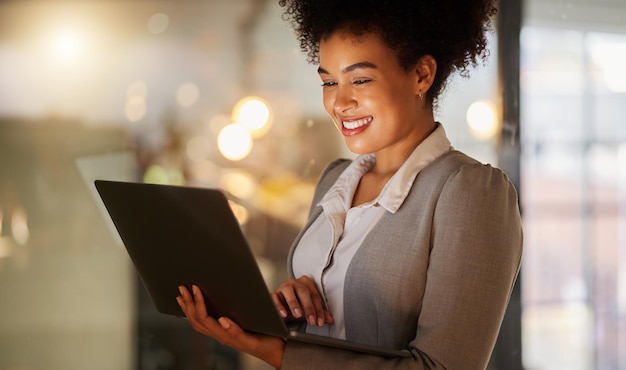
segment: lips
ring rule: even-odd
[[[342,124],[342,132],[344,136],[350,136],[355,135],[365,130],[373,120],[373,116],[366,117],[357,119],[341,120]]]

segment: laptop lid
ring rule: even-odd
[[[152,301],[159,312],[180,317],[185,317],[175,299],[179,294],[177,286],[197,284],[201,289],[213,316],[228,316],[248,331],[283,337],[287,336],[287,329],[278,315],[264,280],[223,192],[214,189],[96,180],[95,185],[139,275]]]
[[[260,270],[224,193],[217,189],[99,180],[95,180],[94,184],[152,301],[159,312],[180,317],[185,317],[175,298],[179,295],[178,286],[195,284],[201,288],[210,313],[214,317],[226,316],[234,320],[245,330],[289,339],[386,356],[410,356],[410,352],[393,350],[289,330],[277,312]]]

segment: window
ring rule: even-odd
[[[524,28],[521,36],[522,144],[521,173],[521,193],[525,232],[525,253],[522,278],[523,326],[523,355],[525,367],[535,369],[620,369],[626,366],[626,305],[626,102],[626,33],[602,32],[572,26],[564,27],[562,20],[535,25],[531,16],[531,25]],[[626,8],[621,3],[619,10],[623,16]],[[562,12],[563,18],[571,13]]]

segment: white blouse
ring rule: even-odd
[[[295,277],[306,275],[314,280],[326,304],[334,319],[334,324],[321,327],[307,325],[307,332],[342,339],[346,338],[344,320],[343,299],[344,279],[351,260],[366,236],[385,212],[395,213],[399,209],[409,192],[418,173],[441,155],[452,149],[442,125],[438,124],[437,128],[421,143],[416,148],[406,161],[390,179],[377,197],[373,201],[353,207],[351,205],[354,193],[362,176],[375,166],[375,155],[371,154],[359,156],[349,165],[326,194],[319,204],[323,209],[323,216],[316,219],[304,234],[294,252],[292,264]]]

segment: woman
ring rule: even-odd
[[[485,34],[495,10],[491,1],[454,0],[404,1],[313,1],[281,0],[287,18],[292,21],[303,49],[317,68],[322,82],[324,106],[351,151],[359,155],[354,161],[336,160],[325,169],[316,189],[309,220],[288,255],[290,279],[272,294],[278,311],[287,320],[305,320],[305,331],[411,352],[411,358],[388,358],[294,342],[243,332],[231,319],[207,317],[200,291],[181,288],[179,303],[195,329],[223,343],[263,359],[276,368],[347,369],[433,369],[484,369],[490,357],[520,265],[522,245],[521,225],[515,188],[500,170],[479,163],[452,148],[441,125],[434,120],[433,110],[451,72],[466,74],[469,67],[487,55]]]

